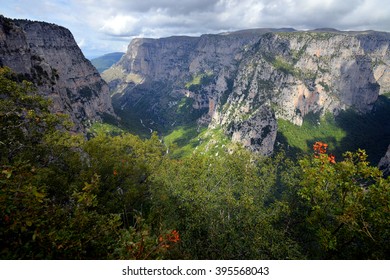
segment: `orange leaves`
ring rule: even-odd
[[[178,231],[176,230],[172,230],[172,231],[164,236],[160,235],[159,240],[160,243],[168,243],[166,242],[176,243],[180,241],[180,236]]]
[[[323,154],[327,153],[328,144],[318,141],[313,144],[313,148],[315,155],[315,157],[318,157],[319,154]]]
[[[323,155],[326,155],[327,153],[328,144],[318,141],[313,144],[314,156],[316,158],[320,158],[322,154]],[[335,156],[333,154],[329,154],[327,158],[329,162],[330,163],[335,164],[336,162]]]
[[[173,230],[167,237],[170,242],[177,243],[179,240],[180,242],[180,238],[179,233],[177,230]]]
[[[180,236],[178,231],[176,230],[172,230],[172,231],[164,236],[160,235],[158,239],[159,243],[159,247],[160,246],[163,248],[170,248],[171,245],[168,243],[178,243],[180,240]]]
[[[337,163],[336,162],[335,157],[333,154],[329,154],[328,157],[329,162],[333,164]]]
[[[149,229],[145,228],[139,232],[136,228],[135,230],[126,232],[126,242],[124,245],[125,252],[123,252],[121,258],[123,257],[126,259],[158,259],[165,256],[169,250],[173,249],[175,246],[180,240],[180,236],[178,230],[166,231],[162,234],[156,239],[155,236],[150,233]]]
[[[120,163],[116,165],[113,170],[113,176],[117,176],[119,175],[119,171],[117,170],[125,170],[126,173],[126,168],[128,167],[129,163],[129,161],[125,159],[121,159],[116,162]]]

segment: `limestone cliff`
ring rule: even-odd
[[[204,35],[200,37],[174,37],[159,39],[135,39],[130,43],[127,53],[120,62],[102,74],[115,92],[116,106],[124,111],[137,110],[141,104],[142,110],[140,114],[149,118],[150,124],[157,123],[167,126],[177,125],[182,121],[177,114],[183,106],[183,102],[191,103],[191,108],[199,123],[207,124],[211,127],[221,126],[226,134],[234,141],[240,142],[245,146],[266,155],[272,153],[277,130],[276,119],[282,118],[301,126],[304,117],[311,112],[322,114],[329,112],[336,114],[342,110],[349,108],[361,113],[370,112],[379,95],[390,92],[390,34],[371,31],[363,32],[342,32],[335,30],[296,31],[292,30],[266,30],[265,29],[214,35]]]
[[[257,104],[267,102],[274,108],[277,117],[283,118],[300,125],[304,116],[310,112],[336,112],[348,108],[352,108],[360,112],[369,112],[378,95],[390,91],[390,74],[389,70],[390,60],[389,44],[390,34],[372,32],[364,33],[318,32],[303,32],[268,34],[263,36],[241,63],[239,71],[235,81],[236,87],[228,102],[233,103],[241,102],[241,107],[250,112],[256,108]]]
[[[75,131],[84,131],[91,121],[100,120],[103,114],[114,114],[107,84],[103,81],[97,71],[84,56],[75,41],[70,31],[62,27],[53,24],[23,20],[11,20],[0,16],[0,66],[7,66],[36,85],[39,93],[53,100],[51,109],[56,112],[62,112],[70,115],[71,120],[75,123]]]
[[[382,171],[385,176],[389,176],[390,174],[390,144],[386,152],[386,153],[381,159],[378,165],[378,166]]]
[[[208,125],[216,112],[226,100],[232,89],[232,85],[237,72],[237,68],[247,49],[257,42],[260,36],[270,31],[269,29],[255,29],[223,34],[211,35],[211,34],[194,37],[179,36],[157,39],[134,39],[130,44],[127,52],[117,64],[102,73],[102,77],[108,82],[113,92],[114,104],[123,118],[130,117],[135,122],[142,118],[143,124],[158,130],[163,130],[197,120],[199,124],[204,124]],[[238,126],[230,126],[229,131],[224,127],[226,134],[235,135],[236,141],[243,143],[247,146],[252,146],[254,150],[269,154],[272,149],[276,133],[276,123],[272,112],[265,108],[262,112],[272,123],[259,122],[255,130],[261,134],[263,123],[266,130],[271,128],[269,141],[261,141],[257,135],[251,140],[247,141],[245,137],[241,137],[234,131]],[[239,127],[238,131],[245,131],[252,135],[256,133],[248,131],[259,119],[255,117],[251,122]],[[263,147],[259,147],[259,143],[263,143]],[[265,148],[265,143],[270,146]]]

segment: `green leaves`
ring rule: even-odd
[[[241,149],[229,154],[220,149],[218,158],[200,154],[173,160],[156,134],[145,140],[118,130],[113,136],[103,130],[95,132],[94,137],[88,140],[81,135],[72,135],[63,128],[64,116],[50,113],[47,106],[49,102],[30,92],[31,84],[18,82],[9,70],[0,68],[0,214],[0,258],[11,259],[162,259],[166,258],[205,259],[270,259],[297,258],[326,259],[371,258],[388,259],[390,250],[390,179],[384,178],[379,170],[368,163],[366,151],[346,152],[342,160],[327,154],[326,143],[317,142],[314,156],[305,156],[295,163],[282,153],[270,158],[261,158]]]
[[[183,254],[202,259],[228,259],[283,258],[287,256],[294,258],[301,256],[296,249],[296,244],[272,225],[276,214],[273,207],[265,207],[270,200],[270,191],[275,182],[275,168],[268,165],[270,162],[252,155],[248,151],[241,150],[231,155],[225,154],[218,158],[197,155],[179,160],[165,160],[152,178],[152,182],[156,187],[151,189],[153,199],[152,210],[155,219],[168,227],[176,228],[181,232],[182,238],[181,248]]]
[[[30,160],[35,160],[33,159],[41,153],[37,144],[43,144],[43,137],[61,127],[64,122],[64,118],[56,114],[50,114],[49,109],[50,101],[37,94],[31,83],[25,81],[20,82],[18,77],[8,68],[0,68],[0,161],[4,162],[16,160],[21,157],[27,160],[27,154]]]
[[[6,179],[9,179],[12,175],[12,170],[5,169],[3,170],[2,171],[2,175],[3,173],[6,177]]]
[[[306,224],[302,230],[312,232],[316,237],[316,241],[311,249],[310,253],[317,258],[372,258],[386,252],[384,248],[388,247],[381,238],[375,239],[374,236],[388,235],[390,227],[390,220],[379,222],[371,217],[388,216],[385,210],[380,214],[369,205],[379,203],[376,207],[380,208],[389,203],[373,197],[380,187],[382,193],[388,198],[389,190],[385,188],[389,183],[388,179],[384,179],[378,168],[369,165],[365,151],[359,149],[356,153],[348,152],[344,154],[344,160],[334,163],[328,161],[328,155],[323,153],[314,158],[305,158],[299,162],[302,169],[302,175],[298,194],[301,199],[301,203],[310,209],[305,218]],[[380,243],[383,249],[378,249]]]

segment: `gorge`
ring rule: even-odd
[[[113,103],[119,115],[135,124],[141,120],[154,130],[169,133],[173,128],[188,124],[222,129],[224,135],[253,151],[266,155],[272,154],[277,143],[278,123],[285,121],[298,127],[302,126],[305,117],[316,115],[318,125],[325,115],[337,116],[341,113],[351,111],[359,115],[368,115],[374,112],[379,97],[383,98],[390,93],[389,50],[390,34],[376,31],[346,32],[330,29],[322,29],[306,31],[298,31],[291,29],[254,29],[220,34],[208,34],[197,37],[176,36],[158,39],[138,38],[130,43],[127,52],[120,61],[102,74],[112,90]],[[143,131],[140,125],[135,131]],[[382,147],[382,155],[387,151]]]
[[[0,41],[0,65],[8,67],[37,86],[37,91],[52,100],[52,112],[67,113],[75,124],[75,131],[85,131],[93,123],[115,115],[111,100],[117,114],[133,133],[146,136],[155,131],[164,136],[176,130],[190,128],[187,139],[175,140],[183,145],[196,138],[191,144],[193,150],[207,141],[216,146],[223,141],[224,151],[230,151],[226,142],[237,143],[262,155],[271,155],[280,144],[301,149],[320,139],[304,139],[297,145],[291,139],[305,129],[305,118],[314,124],[313,130],[320,130],[328,124],[324,121],[351,113],[355,115],[344,120],[344,124],[365,115],[374,123],[366,125],[378,128],[383,135],[377,148],[374,163],[378,163],[390,142],[390,132],[385,121],[387,98],[390,92],[389,52],[390,34],[384,32],[368,31],[347,32],[330,29],[299,31],[292,29],[254,29],[218,34],[206,34],[199,37],[178,36],[156,39],[138,38],[131,41],[126,52],[118,62],[102,73],[103,80],[97,71],[83,55],[69,30],[54,24],[24,20],[11,20],[1,16]],[[339,122],[336,128],[340,135],[331,140],[329,132],[320,133],[340,150],[346,147],[338,143],[346,136]],[[367,142],[364,138],[372,135],[360,135],[352,131],[349,141],[357,141],[356,145]],[[385,170],[388,165],[385,157],[380,164]],[[201,131],[207,131],[211,136],[202,138]],[[366,149],[371,147],[373,143],[366,143]],[[290,130],[295,130],[292,136],[288,137]],[[380,126],[377,120],[380,116]]]

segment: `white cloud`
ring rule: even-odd
[[[81,39],[81,40],[77,42],[77,44],[80,48],[84,48],[86,46],[86,42],[84,38]]]
[[[90,56],[112,51],[123,50],[123,44],[127,44],[133,37],[162,37],[174,35],[195,35],[260,27],[292,27],[298,29],[310,29],[322,27],[331,27],[348,30],[371,29],[386,31],[390,31],[390,5],[385,5],[382,0],[235,0],[89,0],[2,0],[0,12],[6,16],[18,18],[26,18],[57,23],[70,29],[86,54]]]
[[[112,16],[106,20],[103,21],[103,26],[99,29],[102,31],[109,34],[116,35],[127,35],[134,33],[140,20],[130,15],[114,15],[116,16]]]

